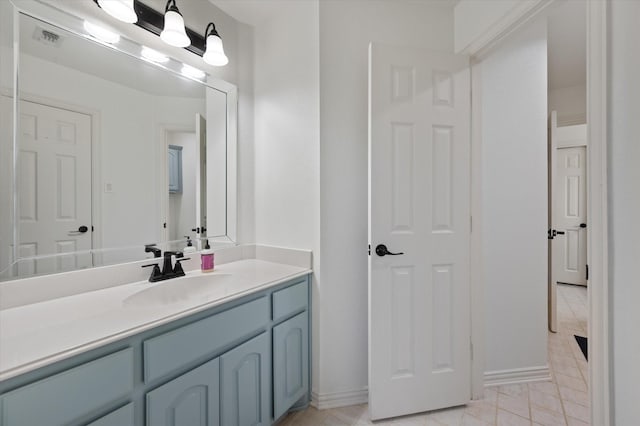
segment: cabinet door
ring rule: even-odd
[[[134,426],[134,412],[133,403],[130,403],[110,413],[91,423],[86,426]]]
[[[270,369],[269,342],[266,332],[229,351],[220,357],[221,379],[221,403],[222,413],[221,419],[223,426],[245,426],[270,425]]]
[[[146,394],[147,410],[146,422],[148,426],[216,426],[220,425],[219,410],[219,359],[217,358],[202,365]]]
[[[281,416],[308,392],[309,384],[308,314],[306,311],[273,328],[273,362],[274,418],[277,419]]]

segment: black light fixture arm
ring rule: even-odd
[[[168,0],[166,5],[165,8],[165,13],[171,10],[172,11],[179,13],[181,15],[182,15],[177,8],[175,0]]]
[[[205,40],[210,35],[218,36],[219,38],[219,34],[217,31],[214,23],[212,22],[210,22],[207,26],[205,32]],[[211,31],[210,29],[211,27]]]

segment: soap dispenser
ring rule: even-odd
[[[205,248],[201,252],[201,272],[210,272],[214,270],[214,253],[209,244],[208,240],[205,240]]]
[[[183,251],[184,255],[188,254],[193,253],[197,250],[196,249],[193,245],[193,243],[189,236],[185,236],[185,237],[187,240],[187,244]]]

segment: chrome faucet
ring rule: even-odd
[[[181,264],[182,261],[188,260],[191,258],[185,258],[182,252],[165,251],[163,258],[163,266],[161,271],[158,263],[154,263],[141,266],[144,267],[153,267],[149,280],[149,282],[156,282],[186,275]],[[173,265],[174,257],[175,255],[175,266]]]

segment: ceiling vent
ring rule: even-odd
[[[34,32],[33,38],[48,46],[59,47],[63,39],[57,34],[49,30],[44,29],[37,26]]]

